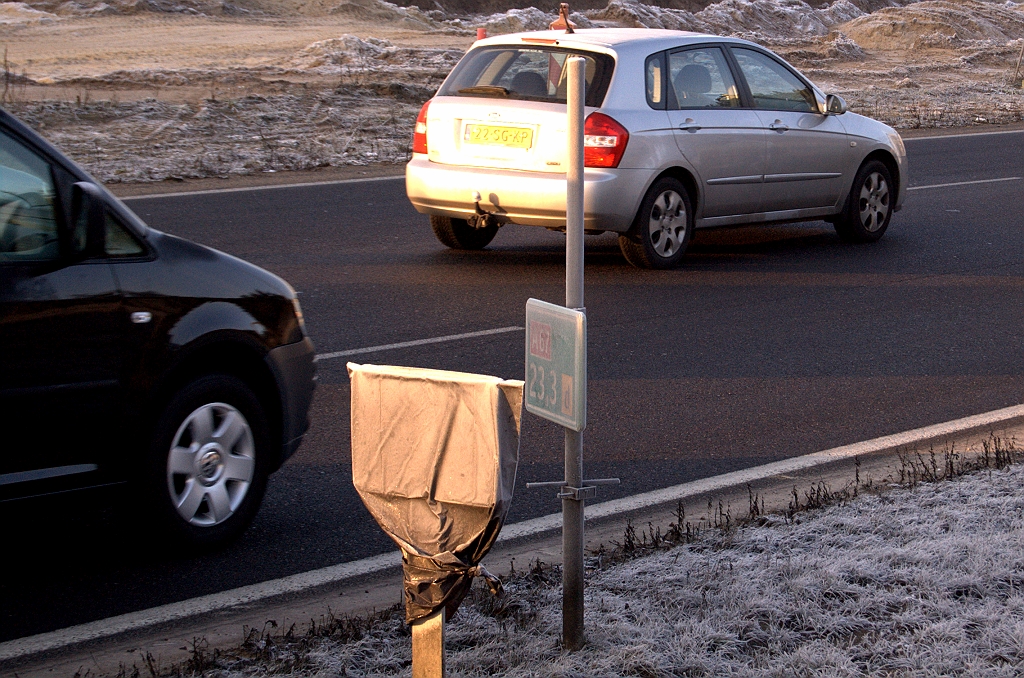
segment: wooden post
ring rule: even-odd
[[[445,648],[444,633],[445,611],[443,607],[441,610],[412,624],[412,678],[445,678]]]

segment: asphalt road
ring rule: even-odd
[[[599,500],[623,496],[1024,402],[1024,326],[1024,180],[914,190],[881,242],[866,246],[843,245],[826,223],[698,232],[682,269],[659,272],[634,270],[623,261],[613,236],[588,236],[586,259],[590,393],[584,456],[589,476],[621,476],[621,487],[601,489]],[[281,275],[299,290],[310,333],[321,353],[519,325],[529,296],[559,303],[564,299],[564,237],[540,229],[506,226],[485,252],[457,253],[442,247],[405,199],[401,180],[134,200],[129,205],[151,225],[242,257]],[[11,546],[0,586],[0,641],[382,553],[393,548],[360,505],[349,479],[348,383],[344,358],[320,361],[312,429],[297,456],[272,478],[263,509],[243,540],[222,552],[204,555],[171,552],[135,521],[133,508],[123,495],[67,500],[58,520],[33,507],[6,514]],[[1024,176],[1024,133],[908,140],[912,187]],[[361,355],[357,360],[459,370],[522,378],[523,333],[513,333]],[[558,511],[553,492],[525,490],[525,482],[561,478],[562,437],[560,428],[525,414],[517,490],[510,522]]]

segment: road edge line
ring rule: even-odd
[[[405,180],[405,174],[397,175],[365,178],[333,180],[318,182],[308,182],[273,184],[259,186],[241,187],[161,193],[144,194],[129,196],[118,197],[122,202],[127,201],[147,199],[182,197],[223,194],[240,192],[295,188],[303,188],[387,181]]]
[[[1021,404],[955,420],[791,458],[618,499],[602,502],[586,508],[586,520],[590,521],[614,517],[696,496],[739,486],[777,476],[811,469],[849,459],[895,452],[900,449],[948,438],[954,435],[964,435],[1012,423],[1019,419],[1024,424],[1024,404]],[[561,514],[557,513],[505,526],[500,533],[497,543],[530,537],[560,527]]]
[[[373,182],[404,179],[406,174],[361,178],[332,180],[317,182],[303,182],[244,187],[144,194],[120,197],[117,199],[124,201],[147,199],[209,195],[239,192],[292,188],[303,188]],[[958,134],[934,135],[916,137],[901,137],[904,143],[918,141],[950,139],[969,137],[1024,133],[1024,129],[1017,130],[1003,130],[983,132],[966,132]]]
[[[400,553],[394,552],[310,571],[209,595],[0,643],[0,663],[24,659],[72,646],[105,639],[213,612],[290,594],[294,594],[395,568],[401,564]],[[1024,421],[1024,404],[1009,407],[770,463],[597,504],[586,508],[587,521],[606,519],[785,474],[807,470],[862,456],[878,455],[959,435],[968,435]],[[496,544],[539,536],[560,528],[561,514],[556,513],[504,526]]]
[[[1019,180],[1023,177],[1016,176],[1014,177],[1006,177],[990,179],[965,181],[926,185],[914,186],[907,187],[907,191],[923,190],[930,189],[984,184],[1006,182]]]
[[[1024,129],[1018,129],[1014,130],[998,130],[982,132],[967,132],[956,134],[946,134],[932,135],[916,137],[900,137],[904,143],[915,141],[935,140],[944,139],[952,139],[968,137],[988,136],[1010,134],[1015,134],[1024,133]]]
[[[209,595],[116,616],[54,631],[0,643],[0,662],[24,658],[68,647],[115,636],[243,605],[283,595],[298,593],[321,586],[387,570],[401,566],[401,553],[394,552],[302,573]]]

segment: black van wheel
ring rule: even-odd
[[[266,488],[271,447],[267,419],[259,400],[246,384],[234,376],[216,374],[197,379],[178,391],[164,409],[156,425],[150,448],[150,462],[145,490],[159,522],[175,540],[186,545],[203,547],[223,544],[236,538],[249,526],[259,508]]]

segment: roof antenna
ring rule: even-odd
[[[558,19],[550,24],[550,30],[557,30],[564,29],[567,34],[571,34],[574,33],[575,24],[569,21],[570,8],[568,3],[560,3],[559,15]]]

